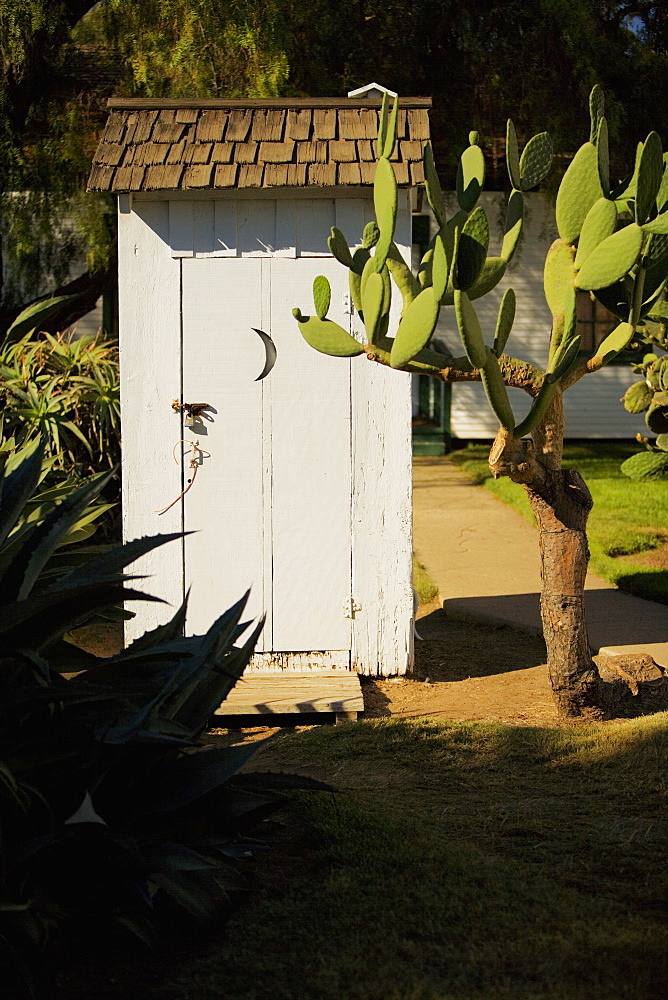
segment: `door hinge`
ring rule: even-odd
[[[343,609],[343,617],[350,619],[354,619],[357,612],[361,611],[361,605],[354,601],[353,597],[351,596],[344,602]]]
[[[342,310],[345,315],[353,315],[353,306],[351,296],[349,292],[344,292],[342,296]]]

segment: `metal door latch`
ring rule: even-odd
[[[201,403],[180,403],[177,399],[173,399],[171,404],[172,408],[175,412],[185,412],[188,417],[192,420],[197,418],[211,406],[207,402]]]
[[[343,604],[343,617],[350,619],[354,619],[356,613],[362,610],[361,605],[354,601],[351,595]]]

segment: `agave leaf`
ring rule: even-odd
[[[266,739],[255,743],[229,747],[207,747],[185,754],[163,765],[160,783],[148,782],[144,785],[132,811],[135,818],[182,808],[224,784],[249,762]]]
[[[30,544],[24,544],[12,561],[0,582],[0,602],[25,599],[48,560],[69,530],[77,521],[86,507],[95,499],[114,474],[115,469],[108,473],[99,474],[71,493],[62,503],[55,507],[30,535]]]
[[[39,483],[44,451],[43,445],[39,440],[35,440],[26,447],[21,461],[0,482],[0,546],[5,541],[16,524],[28,501]]]
[[[88,618],[92,612],[99,612],[110,606],[131,600],[145,600],[164,604],[160,598],[118,585],[106,584],[98,586],[71,589],[64,593],[55,590],[31,596],[30,600],[0,605],[0,647],[6,648],[38,650],[64,633],[76,627]]]
[[[176,532],[143,537],[121,545],[117,545],[97,557],[88,560],[80,567],[75,568],[60,578],[58,586],[61,590],[99,584],[121,579],[122,570],[128,565],[154,549],[167,543],[184,537],[189,533]]]

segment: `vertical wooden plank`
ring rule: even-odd
[[[191,590],[187,631],[194,634],[206,630],[211,623],[251,587],[247,616],[258,618],[266,605],[263,593],[263,395],[264,383],[255,381],[264,364],[264,346],[252,329],[263,322],[261,269],[262,261],[237,258],[211,258],[183,262],[183,401],[209,402],[211,408],[195,426],[181,435],[198,441],[205,455],[192,489],[184,499],[184,529],[196,532],[186,540],[185,578]],[[267,648],[262,640],[257,649]]]
[[[297,253],[300,257],[323,256],[330,256],[327,241],[332,226],[336,225],[335,206],[334,199],[317,198],[319,199],[298,199],[297,204]]]
[[[350,361],[325,356],[311,349],[300,335],[291,313],[292,307],[310,300],[313,277],[325,271],[332,282],[332,303],[340,303],[347,278],[343,268],[331,260],[271,260],[271,334],[277,346],[278,361],[267,381],[271,401],[273,472],[272,482],[273,594],[273,647],[275,651],[341,650],[341,666],[348,666],[351,628],[344,606],[350,595],[351,572],[350,417]],[[346,321],[339,308],[332,309],[332,319]],[[325,203],[323,216],[330,214]]]
[[[180,261],[169,256],[170,216],[167,202],[143,202],[134,198],[134,210],[119,213],[119,327],[123,445],[122,469],[123,495],[123,538],[129,540],[142,536],[182,530],[180,504],[160,517],[156,512],[177,497],[181,489],[181,469],[172,459],[172,445],[181,435],[179,418],[171,408],[171,400],[180,393]],[[127,642],[168,620],[183,598],[182,543],[173,542],[154,551],[137,562],[136,570],[148,577],[137,586],[170,604],[132,604],[137,617],[125,624]]]
[[[278,197],[276,201],[276,236],[274,257],[296,258],[296,237],[297,219],[296,202],[295,198]]]
[[[237,205],[236,200],[221,198],[215,200],[215,256],[237,256]]]
[[[251,257],[272,256],[276,243],[276,203],[274,199],[239,200],[237,208],[237,228],[238,250],[242,257]]]
[[[209,256],[215,251],[215,233],[214,229],[215,213],[213,200],[193,201],[193,249],[195,257]]]
[[[354,616],[352,666],[360,673],[386,676],[405,673],[412,663],[413,638],[411,472],[411,375],[356,359],[352,359],[353,443],[353,597],[362,609]],[[404,240],[411,229],[408,200],[401,199],[397,230]],[[395,295],[390,329],[396,329],[400,310],[399,297]],[[410,261],[410,242],[398,244],[405,259]],[[367,203],[364,216],[370,218],[371,204]]]
[[[192,257],[194,252],[194,224],[193,201],[172,199],[168,202],[169,226],[168,244],[171,248],[171,256],[176,257]]]
[[[361,245],[364,225],[373,218],[372,214],[365,218],[365,208],[367,203],[361,197],[357,198],[337,198],[335,205],[335,224],[341,231],[346,238],[350,249]]]

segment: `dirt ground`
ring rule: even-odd
[[[415,663],[413,677],[381,680],[362,679],[366,717],[428,715],[444,719],[498,720],[518,725],[557,725],[557,719],[547,675],[545,646],[541,637],[508,626],[445,614],[437,601],[420,609],[417,630],[422,639],[415,639]]]
[[[519,725],[557,725],[557,718],[550,692],[545,663],[545,647],[541,638],[514,628],[445,614],[439,601],[420,608],[417,629],[422,639],[415,639],[415,665],[412,677],[381,680],[362,678],[366,718],[429,715],[444,719],[497,720]],[[78,642],[95,655],[113,655],[120,647],[120,634],[117,627],[97,626],[79,630]]]

